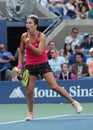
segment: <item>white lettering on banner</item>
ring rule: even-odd
[[[44,89],[40,89],[37,87],[36,89],[35,87],[34,94],[34,98],[39,98],[37,97],[41,98],[46,97],[48,98],[53,97],[59,97],[61,96],[54,91],[49,89],[42,90]]]
[[[69,89],[70,94],[72,97],[76,97],[74,96],[79,97],[93,97],[93,88],[87,89],[89,88],[85,88],[83,89],[82,87],[82,90],[80,86],[71,86]]]
[[[11,93],[9,97],[10,98],[25,98],[25,97],[21,89],[19,88],[21,87],[18,87],[14,89]]]
[[[79,86],[70,86],[68,92],[69,90],[69,94],[73,97],[93,97],[93,88],[87,89],[89,88],[82,88],[78,85]],[[50,98],[55,97],[55,98],[57,97],[61,97],[59,94],[54,91],[50,89],[44,89],[46,90],[42,89],[39,89],[37,86],[34,91],[34,98],[45,98],[43,97]]]
[[[81,88],[80,85],[76,85],[78,86],[70,86],[68,91],[71,96],[74,97],[93,97],[93,88]],[[35,87],[34,92],[34,98],[45,98],[43,97],[48,98],[60,98],[61,96],[56,92],[50,89],[40,89],[39,87]],[[20,87],[16,87],[18,88],[14,88],[9,97],[10,98],[25,98],[25,96]]]

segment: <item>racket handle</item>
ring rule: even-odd
[[[22,74],[20,74],[17,76],[18,80],[22,80]]]

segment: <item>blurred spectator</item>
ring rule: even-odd
[[[70,44],[73,51],[74,51],[74,49],[75,45],[76,45],[80,44],[81,40],[82,39],[80,35],[78,35],[78,28],[74,27],[73,29],[72,27],[71,35],[65,37],[65,42],[66,44]]]
[[[81,43],[82,48],[85,49],[91,49],[89,48],[93,47],[93,39],[90,38],[90,33],[85,33],[84,36],[84,38],[82,42]]]
[[[12,79],[12,71],[10,69],[6,69],[5,74],[5,81],[11,81]]]
[[[68,1],[69,0],[64,0],[64,6]]]
[[[90,3],[93,3],[93,0],[89,0]]]
[[[76,54],[81,51],[81,45],[79,44],[75,46],[75,50],[73,54],[71,55],[70,55],[68,64],[69,66],[70,71],[72,68],[72,66],[75,62],[76,64]],[[83,57],[83,62],[86,63],[86,58],[84,54]],[[83,54],[83,53],[82,52],[82,54]]]
[[[82,19],[87,19],[88,17],[88,12],[86,12],[86,10],[85,6],[82,6],[79,11],[79,18]]]
[[[88,12],[90,9],[90,5],[89,0],[83,0],[85,1],[81,0],[83,1],[77,0],[75,1],[74,2],[74,6],[78,8],[78,14],[79,18],[84,19],[88,18]]]
[[[74,73],[72,73],[69,71],[67,63],[63,63],[61,66],[61,70],[62,69],[60,74],[57,75],[57,79],[59,80],[62,79],[60,80],[65,80],[74,79],[75,78],[73,74]]]
[[[85,8],[86,13],[88,10],[89,12],[90,6],[89,0],[81,0],[83,1],[79,2],[79,9],[80,11],[82,7],[86,7]]]
[[[15,61],[13,62],[13,66],[17,66],[18,64],[18,60],[20,49],[20,47],[17,47],[15,54],[14,53]],[[26,58],[25,60],[26,56],[26,51],[24,51],[24,56],[23,63],[23,67],[25,66],[25,62]]]
[[[3,70],[1,73],[1,80],[5,80],[5,70],[7,69],[9,69],[13,66],[11,65],[12,63],[15,59],[12,53],[8,51],[5,50],[5,48],[4,44],[1,43],[0,46],[0,71]]]
[[[70,44],[66,44],[65,42],[64,47],[63,56],[66,60],[66,63],[68,63],[69,56],[73,53],[73,51]]]
[[[85,54],[86,59],[90,57],[89,53],[89,49],[81,49],[81,51],[79,52],[83,53],[84,56]],[[81,48],[82,48],[82,47],[81,46]]]
[[[90,48],[89,52],[90,56],[91,57],[87,58],[86,64],[89,64],[92,60],[93,62],[93,48]]]
[[[76,63],[72,65],[72,69],[71,70],[73,74],[75,74],[76,79],[77,78],[81,78],[87,76],[88,76],[88,67],[83,61],[83,54],[80,52],[79,51],[76,55]]]
[[[93,19],[93,2],[91,3],[90,4],[90,10],[88,12],[88,17],[89,19]]]
[[[49,60],[49,65],[50,65],[52,70],[54,73],[54,75],[57,71],[61,71],[61,64],[66,63],[66,59],[64,57],[60,56],[58,56],[57,51],[56,49],[52,49],[51,52],[52,59]]]
[[[59,16],[63,16],[64,14],[64,0],[50,0],[49,9],[51,11],[57,15]]]
[[[48,44],[48,49],[46,49],[46,52],[49,60],[50,59],[52,58],[51,55],[51,49],[56,49],[55,42],[54,41],[50,41]],[[59,52],[57,52],[58,54],[59,56]]]
[[[38,2],[44,7],[48,8],[49,6],[49,0],[37,0],[37,2]]]
[[[19,81],[18,78],[17,78],[19,73],[18,72],[18,67],[16,66],[12,68],[12,81]]]
[[[16,60],[18,60],[20,49],[20,48],[19,46],[16,50],[15,55],[14,55]]]
[[[18,47],[15,52],[14,55],[15,60],[12,64],[13,66],[17,66],[18,64],[18,59],[19,55],[20,47]]]
[[[11,65],[12,61],[16,60],[15,59],[12,53],[10,52],[5,50],[5,48],[4,44],[0,44],[0,69],[4,68],[2,67],[11,68]]]
[[[88,67],[89,76],[93,78],[93,60],[89,62]]]
[[[77,8],[75,8],[73,4],[73,0],[68,0],[68,1],[65,5],[64,15],[66,15],[70,17],[72,19],[78,18],[77,17]]]
[[[7,69],[5,75],[5,80],[10,81],[19,81],[18,78],[17,78],[19,73],[18,72],[18,68],[19,67],[15,66],[11,69],[13,70]]]

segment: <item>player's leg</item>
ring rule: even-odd
[[[80,113],[83,109],[78,102],[74,101],[73,99],[65,89],[57,84],[57,83],[52,72],[47,72],[49,73],[46,73],[43,75],[48,84],[50,88],[58,93],[65,98],[71,103],[78,113]]]
[[[51,89],[54,90],[62,96],[69,100],[70,104],[71,102],[72,104],[73,100],[66,90],[58,85],[54,77],[52,72],[48,72],[50,73],[46,73],[45,72],[44,77],[48,84]],[[51,77],[51,78],[50,79],[50,77]]]
[[[37,77],[35,76],[30,76],[30,79],[28,87],[26,89],[26,99],[28,107],[29,112],[26,118],[26,120],[29,120],[33,119],[33,100],[34,88],[35,82],[37,79]]]

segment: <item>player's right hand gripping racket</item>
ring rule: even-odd
[[[28,87],[30,77],[29,72],[27,69],[25,69],[22,71],[23,72],[19,74],[18,79],[20,79],[22,82],[22,84],[24,87]]]

